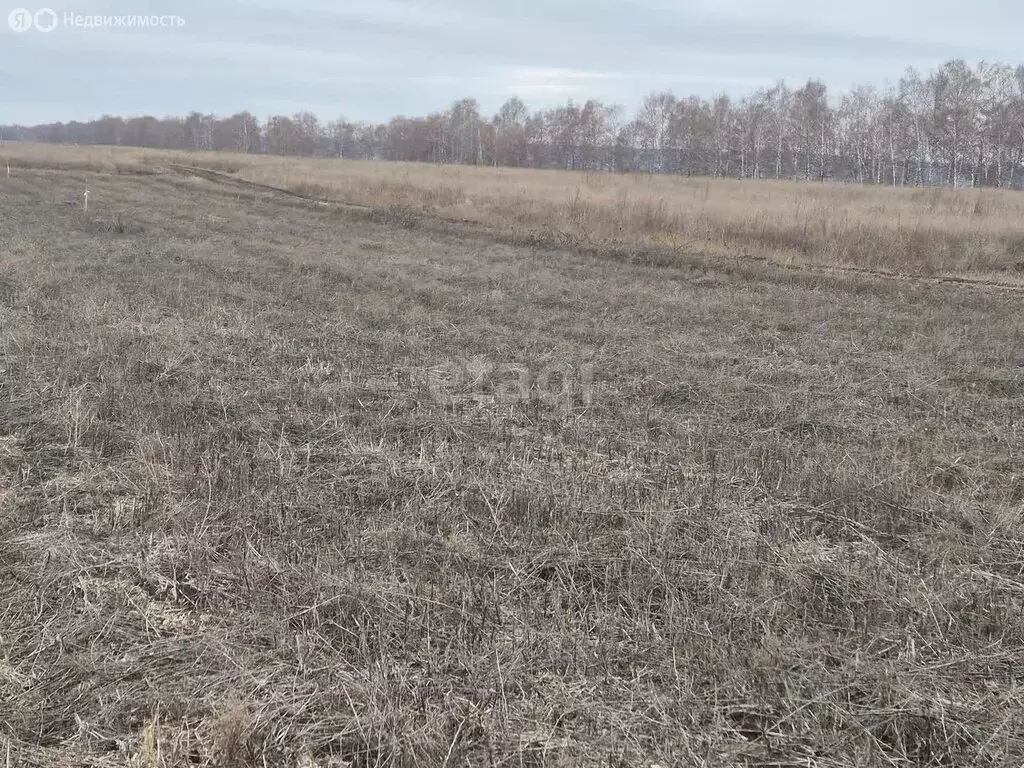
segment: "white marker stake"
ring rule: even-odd
[[[89,192],[87,189],[84,194],[84,212],[86,213],[88,212],[88,208]]]

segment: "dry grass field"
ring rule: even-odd
[[[292,766],[305,768],[449,766],[1020,766],[1024,760],[1024,296],[1016,290],[1021,203],[1011,193],[885,190],[608,177],[226,157],[171,158],[142,152],[19,148],[0,184],[0,766]],[[176,162],[364,207],[325,205],[219,176],[170,171]],[[839,267],[913,274],[904,279]]]
[[[188,154],[125,148],[0,144],[0,158],[15,167],[142,172],[172,164],[198,166],[232,174],[237,179],[278,187],[312,197],[482,224],[528,241],[640,255],[656,250],[659,260],[696,256],[768,259],[787,264],[837,266],[913,275],[970,275],[996,281],[1024,283],[1024,194],[1002,190],[898,189],[829,184],[825,185],[773,181],[749,182],[642,175],[622,175],[278,157],[217,153]]]

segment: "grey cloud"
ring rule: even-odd
[[[535,106],[592,96],[634,107],[648,90],[671,88],[682,94],[726,92],[740,95],[781,78],[796,81],[818,76],[835,88],[897,79],[908,64],[925,69],[951,57],[1015,60],[1016,46],[1009,19],[1024,21],[1024,10],[993,0],[966,7],[951,0],[865,0],[843,7],[814,0],[640,0],[629,3],[600,0],[352,0],[341,3],[324,0],[180,0],[176,2],[110,0],[76,4],[73,12],[85,14],[171,13],[186,19],[184,30],[58,30],[47,35],[0,30],[0,74],[6,82],[6,121],[32,122],[60,117],[83,119],[105,112],[185,113],[192,108],[223,113],[248,108],[263,114],[283,105],[313,109],[328,118],[343,113],[353,118],[382,119],[397,113],[416,114],[442,108],[454,98],[475,94],[487,110],[517,92]]]

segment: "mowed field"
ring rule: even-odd
[[[928,217],[929,194],[975,223],[931,229],[945,261],[891,244],[892,269],[851,244],[846,257],[814,249],[660,244],[649,234],[607,239],[540,224],[510,228],[488,216],[343,195],[325,184],[314,196],[362,205],[336,206],[150,160],[131,166],[21,160],[0,183],[0,764],[12,766],[609,766],[1017,766],[1024,760],[1024,295],[1017,282],[1012,194],[814,188],[836,212],[859,194]],[[810,194],[788,185],[733,185],[746,196]],[[958,260],[952,232],[976,245],[991,261]],[[665,213],[686,222],[700,208],[669,196]],[[219,167],[245,181],[272,184],[275,178]]]

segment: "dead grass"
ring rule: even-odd
[[[1019,432],[1024,332],[1019,296],[989,289],[782,270],[765,263],[704,260],[656,266],[550,248],[516,246],[476,228],[437,230],[171,174],[136,177],[66,171],[21,171],[4,183],[0,204],[0,717],[0,758],[15,766],[673,766],[997,766],[1022,764],[1024,466]],[[544,397],[545,371],[578,372],[594,370],[590,396]],[[509,384],[514,368],[531,374],[525,397]],[[73,203],[84,184],[93,192],[88,217]],[[796,188],[750,185],[754,194],[797,194]]]
[[[903,189],[765,181],[747,182],[633,174],[623,175],[243,155],[224,153],[178,153],[137,149],[5,144],[0,151],[16,167],[144,173],[169,164],[191,165],[229,173],[242,180],[278,187],[312,197],[378,208],[393,207],[428,215],[472,221],[525,238],[589,248],[634,249],[652,248],[685,254],[751,256],[789,263],[850,266],[901,274],[928,275],[971,275],[1020,282],[1024,269],[1024,196],[1017,192],[997,190]]]

